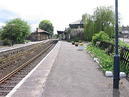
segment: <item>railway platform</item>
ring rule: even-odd
[[[57,43],[57,44],[54,48],[37,66],[19,83],[6,97],[128,97],[129,93],[129,82],[125,79],[121,79],[120,84],[120,91],[113,90],[112,87],[112,78],[108,78],[104,76],[97,63],[95,63],[91,57],[86,51],[87,50],[81,51],[79,51],[77,47],[76,47],[70,43],[62,41],[61,41]]]
[[[42,42],[44,42],[44,43],[50,40],[48,39],[49,40],[38,41],[34,42],[30,42],[23,44],[16,44],[12,46],[4,46],[0,47],[0,52],[2,52],[10,50],[16,49],[27,46],[35,44]]]

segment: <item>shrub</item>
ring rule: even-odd
[[[73,40],[72,42],[73,46],[75,43]]]
[[[98,32],[100,33],[95,34],[92,38],[92,43],[95,44],[96,44],[97,41],[109,41],[110,39],[108,35],[108,34],[103,31]]]
[[[79,43],[82,43],[82,40],[79,40]]]
[[[75,46],[78,46],[79,43],[77,42],[75,42]]]
[[[12,40],[10,41],[14,44],[15,43],[23,43],[26,38],[26,36],[27,38],[30,33],[30,26],[27,24],[28,23],[18,18],[15,19],[13,19],[7,22],[5,26],[2,27],[1,38],[3,40],[7,41],[8,40]]]
[[[12,44],[11,40],[5,39],[3,41],[3,45],[7,45],[11,46]]]

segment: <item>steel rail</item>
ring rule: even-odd
[[[4,61],[8,62],[9,60],[13,61],[26,54],[28,52],[26,51],[22,51],[24,52],[20,52],[16,54],[15,53],[15,57],[14,55],[8,58],[6,58],[2,59],[2,61],[6,62]],[[38,45],[39,47],[41,44],[37,44],[37,45],[33,45],[32,46],[32,47],[29,51],[36,48],[36,46]],[[1,64],[0,67],[1,68],[7,65],[8,64]],[[18,55],[17,56],[17,54],[18,54]]]
[[[36,59],[49,49],[51,46],[52,48],[53,43],[54,45],[54,40],[51,44],[38,54],[32,58],[28,61],[23,64],[11,72],[7,74],[7,75],[0,79],[0,84],[1,84],[11,77],[15,74],[21,70],[26,66],[30,64],[30,63]]]

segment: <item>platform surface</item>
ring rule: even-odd
[[[0,52],[2,52],[15,49],[27,46],[35,44],[42,42],[44,42],[44,43],[50,40],[48,39],[49,40],[38,41],[25,43],[23,44],[16,44],[12,46],[0,46]]]
[[[44,91],[42,95],[42,97],[129,97],[129,83],[126,79],[122,79],[120,82],[120,92],[117,91],[112,89],[112,78],[106,78],[103,74],[103,73],[97,63],[95,63],[89,54],[85,51],[78,51],[78,47],[76,47],[70,43],[66,42],[61,42],[61,47],[58,55],[56,59],[52,69],[49,75],[45,85]]]
[[[44,59],[43,60],[39,66],[35,69],[33,73],[31,73],[29,77],[22,83],[22,85],[12,91],[7,97],[129,97],[129,82],[125,79],[121,79],[120,84],[120,91],[113,90],[112,87],[112,78],[108,78],[103,75],[103,73],[97,63],[95,63],[91,57],[86,51],[87,50],[82,51],[78,51],[78,47],[76,47],[70,43],[61,41],[63,42],[58,42],[57,46],[53,49],[51,53]]]

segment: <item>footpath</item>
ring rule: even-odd
[[[70,43],[66,42],[61,42],[59,52],[55,61],[53,65],[52,69],[49,74],[47,80],[45,84],[43,94],[42,92],[42,97],[129,97],[129,81],[128,81],[125,79],[121,79],[120,82],[120,90],[118,91],[112,89],[112,82],[113,82],[112,78],[109,78],[105,77],[103,73],[97,63],[94,62],[92,57],[88,54],[86,50],[82,51],[80,51],[79,52],[78,47],[76,47]]]

